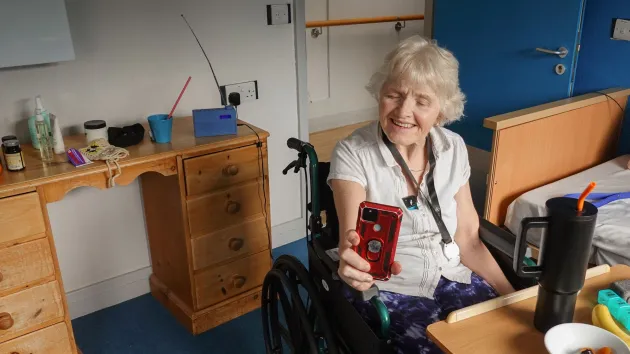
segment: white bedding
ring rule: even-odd
[[[509,205],[506,218],[505,226],[516,235],[520,233],[522,217],[545,216],[546,212],[545,202],[550,198],[557,197],[572,193],[581,193],[591,181],[595,181],[597,185],[593,193],[630,192],[630,171],[627,167],[630,159],[630,155],[624,155],[579,173],[528,192],[522,195]],[[612,202],[599,208],[593,242],[592,261],[597,264],[630,264],[630,198]],[[528,232],[528,242],[540,247],[540,241],[544,234],[541,229],[533,229]]]

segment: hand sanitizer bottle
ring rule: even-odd
[[[40,147],[36,129],[35,125],[36,121],[36,115],[32,115],[34,116],[29,117],[28,121],[29,131],[31,136],[31,140],[32,144],[35,149],[39,149]],[[50,131],[52,128],[48,112],[44,108],[40,97],[39,95],[35,97],[36,108],[36,112],[38,109],[46,122]]]
[[[36,108],[36,114],[35,127],[37,135],[37,139],[39,143],[39,147],[41,159],[45,162],[49,162],[53,160],[52,141],[52,134],[40,110]]]

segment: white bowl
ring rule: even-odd
[[[544,340],[546,348],[551,354],[577,354],[581,348],[588,347],[597,350],[603,347],[610,347],[614,354],[630,354],[630,348],[619,338],[610,332],[596,326],[579,323],[568,323],[555,326],[546,333]]]

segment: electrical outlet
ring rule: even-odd
[[[613,39],[630,41],[630,21],[628,20],[620,19],[616,19],[613,34]]]
[[[272,25],[289,24],[291,23],[291,8],[290,4],[278,4],[276,5],[267,5],[267,19],[268,25]]]
[[[239,93],[241,102],[242,103],[258,99],[257,82],[256,80],[252,81],[226,85],[220,87],[224,97],[227,101],[230,93],[235,92]],[[222,105],[228,105],[230,102],[222,102]]]

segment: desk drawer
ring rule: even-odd
[[[269,240],[264,217],[250,221],[213,233],[192,239],[192,248],[193,264],[194,270],[199,270],[218,263],[244,256],[260,252],[269,248]]]
[[[54,264],[48,238],[44,238],[38,240],[2,249],[0,249],[0,294],[54,275]]]
[[[45,233],[46,229],[38,193],[29,193],[22,195],[0,199],[0,247],[9,245],[14,241]]]
[[[33,332],[10,341],[0,344],[0,354],[6,354],[65,354],[72,353],[72,349],[67,328],[65,323],[60,323],[35,332]]]
[[[206,193],[250,180],[254,180],[261,175],[259,157],[259,152],[256,146],[245,147],[184,160],[184,165],[187,195],[196,195]]]
[[[56,280],[48,283],[28,289],[0,298],[0,342],[1,342],[36,329],[40,326],[48,325],[63,320],[64,312],[59,285]]]
[[[267,272],[270,270],[272,261],[269,251],[264,251],[253,255],[225,265],[203,271],[195,276],[197,305],[199,309],[207,307],[261,285]]]
[[[229,189],[188,200],[187,205],[191,237],[195,238],[200,236],[248,221],[254,218],[263,216],[262,201],[263,196],[262,185],[257,181],[237,186]]]

